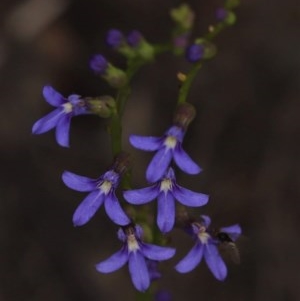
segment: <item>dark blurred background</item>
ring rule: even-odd
[[[72,120],[70,149],[63,149],[55,143],[53,131],[39,136],[30,135],[33,122],[52,110],[41,95],[42,87],[49,83],[66,96],[73,93],[89,96],[101,95],[114,92],[106,84],[92,74],[87,63],[91,54],[101,52],[119,66],[124,66],[124,60],[107,48],[103,42],[108,28],[119,28],[126,32],[138,28],[150,42],[163,42],[168,38],[173,25],[168,16],[170,9],[181,2],[173,0],[117,0],[0,0],[0,135],[1,139],[0,158],[1,165],[0,198],[0,301],[69,301],[134,300],[135,293],[126,268],[108,275],[97,274],[94,264],[106,258],[121,247],[115,235],[116,227],[105,217],[103,207],[85,227],[73,228],[71,220],[72,214],[85,195],[66,188],[61,180],[61,173],[66,170],[91,177],[98,177],[112,161],[105,121],[92,116],[81,116]],[[215,280],[203,262],[197,269],[186,275],[177,274],[172,268],[193,244],[178,229],[168,235],[172,246],[179,246],[176,257],[162,265],[164,276],[158,285],[172,292],[174,301],[188,300],[293,301],[300,300],[299,276],[300,260],[299,251],[300,157],[300,4],[298,0],[243,1],[237,10],[238,24],[222,33],[216,40],[219,52],[216,58],[206,64],[199,74],[193,86],[189,99],[197,108],[198,114],[186,136],[184,147],[205,170],[198,176],[178,175],[178,184],[211,195],[210,203],[202,209],[195,210],[195,214],[209,214],[217,225],[241,224],[245,236],[240,240],[241,262],[239,266],[229,263],[229,276],[223,284]],[[124,117],[124,146],[134,157],[134,187],[145,187],[144,171],[152,155],[134,149],[126,142],[130,133],[145,135],[160,135],[169,127],[178,89],[176,72],[189,70],[190,65],[183,60],[164,53],[155,63],[145,66],[133,80],[133,90]],[[221,1],[194,1],[187,1],[197,14],[194,36],[205,33]]]

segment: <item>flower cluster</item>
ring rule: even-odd
[[[188,46],[188,42],[194,22],[194,12],[185,4],[171,11],[171,17],[176,24],[168,45],[154,45],[148,42],[138,30],[131,31],[127,36],[117,29],[109,30],[106,37],[106,43],[110,48],[124,56],[127,61],[127,69],[123,70],[117,67],[101,54],[92,55],[89,63],[90,69],[109,84],[116,91],[115,96],[82,97],[76,94],[72,94],[66,98],[50,86],[44,86],[43,95],[47,102],[55,108],[52,112],[35,122],[31,133],[40,134],[56,128],[56,139],[58,144],[64,147],[69,147],[69,134],[71,118],[78,115],[93,114],[103,118],[109,118],[109,132],[112,139],[112,152],[115,157],[111,166],[95,179],[73,173],[65,170],[62,175],[62,180],[68,188],[87,194],[73,214],[73,226],[82,226],[88,223],[96,214],[99,208],[103,206],[108,217],[118,228],[118,238],[123,243],[120,250],[96,265],[96,270],[102,273],[109,273],[115,271],[128,264],[129,272],[134,287],[139,291],[143,292],[148,289],[151,283],[162,276],[158,268],[159,263],[173,257],[177,250],[166,246],[165,234],[171,232],[176,225],[188,232],[196,243],[189,252],[174,268],[180,273],[188,273],[197,267],[203,258],[215,278],[222,281],[227,277],[227,268],[218,249],[227,246],[233,251],[235,258],[239,257],[235,242],[241,233],[240,225],[224,227],[215,232],[210,226],[210,217],[202,215],[200,221],[195,221],[186,215],[182,223],[178,222],[178,206],[186,211],[186,207],[196,208],[206,205],[209,199],[207,194],[193,191],[178,184],[175,176],[178,170],[190,175],[197,175],[203,170],[184,149],[183,142],[189,126],[197,114],[193,105],[187,103],[187,94],[196,71],[201,66],[202,60],[212,58],[217,52],[210,39],[225,26],[232,24],[235,18],[232,11],[235,1],[227,0],[224,8],[216,10],[217,30],[212,27],[206,37],[198,38]],[[173,120],[161,137],[151,136],[130,135],[129,140],[132,146],[143,151],[155,152],[145,172],[148,187],[132,189],[129,154],[123,151],[122,142],[122,115],[130,90],[130,80],[139,67],[154,60],[155,56],[170,46],[172,54],[183,55],[191,63],[195,65],[190,74],[180,73],[182,87],[180,91]],[[146,211],[140,211],[134,206],[147,204],[157,199],[157,214],[148,215]],[[156,293],[156,300],[170,300],[170,293],[161,290],[161,294]]]

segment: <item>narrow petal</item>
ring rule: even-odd
[[[61,105],[66,102],[65,98],[58,92],[50,86],[48,85],[43,87],[43,95],[47,102],[51,105],[57,107]]]
[[[204,248],[203,244],[197,243],[196,244],[189,252],[175,267],[176,270],[181,273],[186,273],[191,271],[196,268],[196,266],[200,263],[203,256],[203,252]]]
[[[209,227],[211,223],[211,218],[209,216],[205,215],[202,215],[200,216],[203,221],[204,226],[207,228],[209,228]]]
[[[147,169],[146,173],[146,177],[149,182],[156,182],[163,177],[164,174],[169,165],[172,158],[172,152],[164,147],[164,148],[160,149],[154,156]]]
[[[229,227],[224,227],[220,228],[220,232],[224,232],[228,234],[229,235],[231,239],[235,241],[241,234],[242,232],[241,228],[239,224],[234,224],[236,225],[227,226]]]
[[[153,151],[158,150],[162,143],[162,138],[158,137],[151,137],[134,135],[130,135],[129,140],[132,145],[136,148],[147,151]]]
[[[105,209],[107,214],[113,222],[117,224],[122,226],[126,225],[130,223],[130,220],[125,213],[120,205],[118,200],[113,192],[111,193],[110,193],[106,196],[104,206],[105,204]]]
[[[152,186],[145,188],[133,190],[129,190],[124,192],[123,195],[124,197],[129,203],[137,205],[145,204],[153,200],[158,196],[159,192],[157,185],[152,185]]]
[[[131,277],[133,283],[136,289],[143,292],[144,291],[149,287],[150,283],[150,279],[149,274],[145,260],[145,259],[142,254],[138,251],[134,252],[129,253],[129,270]]]
[[[56,129],[56,140],[58,144],[64,147],[69,147],[69,135],[71,118],[71,114],[66,114],[58,121]]]
[[[124,247],[119,251],[117,252],[107,259],[97,264],[96,267],[97,271],[101,272],[102,273],[109,273],[117,270],[124,266],[128,260],[128,252],[126,248]]]
[[[57,124],[60,118],[62,117],[63,113],[64,113],[62,108],[58,108],[51,112],[34,123],[33,127],[32,128],[32,133],[35,134],[41,134],[50,130],[54,128]]]
[[[184,151],[179,143],[177,143],[177,145],[175,149],[174,150],[174,159],[179,168],[183,171],[189,174],[198,174],[202,169],[192,160],[188,154]]]
[[[166,193],[166,194],[162,192],[158,197],[158,202],[157,223],[160,230],[164,233],[171,231],[173,228],[175,220],[175,201],[173,195],[170,193]]]
[[[91,219],[102,204],[104,200],[104,195],[101,191],[97,189],[97,190],[93,191],[89,194],[87,196],[80,204],[77,208],[73,216],[73,220],[74,226],[81,226],[85,224]]]
[[[209,196],[205,194],[194,192],[188,189],[182,187],[178,185],[176,185],[173,190],[173,194],[176,200],[177,200],[184,205],[192,207],[196,207],[205,205],[208,202]]]
[[[174,256],[176,250],[172,248],[166,247],[157,246],[157,245],[143,243],[141,249],[142,247],[142,252],[146,258],[157,261],[160,261],[167,260]]]
[[[65,185],[70,188],[77,191],[84,192],[95,190],[97,186],[97,180],[82,176],[73,173],[68,171],[64,171],[62,175],[62,179]]]
[[[218,250],[216,246],[209,243],[205,245],[204,253],[204,257],[206,261],[208,267],[215,277],[217,279],[221,281],[225,279],[227,275],[227,268],[223,260],[220,255]]]

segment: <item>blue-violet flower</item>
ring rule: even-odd
[[[111,29],[107,32],[106,41],[107,45],[113,48],[118,48],[123,42],[124,38],[123,33],[119,30],[115,29]]]
[[[203,58],[205,51],[205,49],[203,45],[195,44],[193,44],[188,47],[187,46],[186,53],[186,58],[189,62],[194,63],[198,61]]]
[[[115,191],[119,184],[120,180],[120,174],[111,169],[106,172],[98,179],[92,179],[85,177],[66,171],[62,174],[62,179],[66,186],[74,190],[84,192],[90,192],[77,208],[73,216],[73,222],[75,226],[81,226],[87,223],[94,215],[99,208],[103,203],[107,214],[113,222],[119,225],[125,225],[131,222],[130,220],[122,209],[116,196]]]
[[[124,197],[129,203],[138,205],[147,203],[157,198],[158,202],[157,224],[160,230],[165,233],[171,231],[174,225],[175,221],[175,199],[185,206],[196,207],[205,205],[208,201],[209,197],[208,195],[191,191],[176,184],[175,174],[172,168],[169,168],[163,178],[153,185],[149,187],[135,190],[128,190],[123,193]]]
[[[135,147],[142,150],[149,151],[157,151],[152,160],[148,166],[146,173],[146,177],[149,182],[155,182],[159,180],[165,173],[172,159],[173,159],[179,168],[183,171],[189,174],[195,174],[200,173],[201,169],[189,156],[183,149],[182,146],[183,139],[185,134],[185,130],[181,126],[172,125],[166,132],[163,137],[152,137],[132,135],[130,137],[130,143]]]
[[[70,122],[72,117],[77,115],[88,114],[90,113],[87,105],[85,101],[79,95],[73,94],[65,98],[58,92],[52,87],[47,85],[43,89],[43,95],[47,102],[52,106],[56,107],[56,109],[42,118],[35,122],[32,128],[32,134],[41,134],[46,132],[56,127],[56,140],[58,144],[64,147],[69,147],[69,138]]]
[[[157,261],[161,261],[169,259],[175,255],[175,249],[166,247],[159,246],[142,242],[142,228],[138,226],[129,225],[118,230],[118,237],[123,243],[123,248],[104,261],[101,262],[96,265],[96,269],[102,273],[109,273],[119,269],[128,263],[129,271],[133,284],[137,290],[144,291],[150,286],[150,275],[146,260],[148,259]]]
[[[227,268],[224,262],[219,253],[218,246],[221,242],[216,238],[208,231],[211,221],[209,217],[202,215],[203,222],[200,223],[196,222],[191,223],[192,234],[196,241],[196,243],[187,255],[177,264],[175,268],[178,272],[182,273],[186,273],[192,271],[201,261],[204,256],[205,261],[208,267],[217,280],[223,281],[227,275]],[[225,233],[234,241],[238,238],[241,233],[241,227],[238,224],[227,227],[224,227],[219,230]]]
[[[89,64],[90,67],[96,74],[103,75],[106,73],[108,66],[108,62],[104,56],[100,54],[98,54],[91,57]]]

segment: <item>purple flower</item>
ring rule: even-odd
[[[186,58],[189,62],[194,63],[198,61],[203,58],[205,50],[204,46],[202,45],[197,44],[193,44],[189,46],[186,51]]]
[[[106,73],[108,67],[108,63],[105,57],[100,54],[96,54],[98,55],[94,55],[90,60],[90,64],[89,62],[90,67],[96,74],[103,75]]]
[[[116,29],[112,29],[108,31],[106,38],[106,42],[108,45],[109,46],[113,48],[118,48],[123,42],[124,38],[122,32]]]
[[[64,147],[69,147],[69,138],[70,122],[72,117],[77,115],[88,114],[90,113],[87,106],[85,102],[79,95],[73,94],[65,98],[58,92],[50,86],[44,86],[43,91],[43,95],[47,102],[52,106],[56,107],[56,109],[42,118],[35,122],[32,128],[32,134],[41,134],[46,132],[56,127],[56,140],[58,144]]]
[[[220,244],[220,240],[212,236],[208,229],[211,221],[209,217],[202,215],[203,222],[200,223],[194,222],[191,225],[193,235],[196,241],[196,243],[187,255],[177,264],[175,268],[178,272],[182,273],[186,273],[192,271],[201,261],[204,256],[205,261],[208,267],[217,280],[221,281],[225,279],[227,275],[227,268],[224,262],[219,253],[218,246]],[[234,241],[238,238],[241,233],[241,227],[238,224],[227,227],[224,227],[219,230],[225,233]]]
[[[158,202],[157,224],[160,230],[165,233],[171,231],[174,225],[175,221],[175,199],[179,201],[181,204],[192,207],[196,207],[205,205],[208,201],[208,195],[197,193],[182,187],[176,184],[174,171],[170,167],[162,179],[153,185],[149,187],[135,190],[128,190],[123,193],[124,197],[129,203],[138,205],[147,203],[152,200],[157,198]]]
[[[189,174],[195,174],[200,173],[201,169],[189,156],[182,148],[182,142],[185,134],[185,130],[181,127],[174,125],[167,130],[163,137],[149,137],[133,135],[130,136],[130,143],[135,147],[142,150],[149,151],[157,151],[149,165],[146,172],[146,177],[149,182],[155,182],[159,180],[165,173],[172,159],[173,159],[179,168],[183,171]]]
[[[109,273],[117,270],[122,267],[128,262],[128,265],[130,274],[133,284],[137,290],[144,291],[150,286],[150,275],[146,260],[149,260],[161,261],[169,259],[175,254],[175,249],[145,243],[141,241],[142,234],[142,230],[140,226],[136,225],[136,226],[129,225],[118,230],[118,238],[123,242],[123,248],[104,261],[101,262],[96,265],[97,270],[102,273]]]
[[[134,47],[138,46],[140,42],[141,42],[143,38],[142,34],[138,31],[136,30],[134,30],[130,32],[127,37],[127,41],[130,46]]]
[[[217,9],[215,13],[216,19],[219,21],[223,21],[228,15],[228,11],[224,8],[221,7]]]
[[[125,225],[131,222],[122,209],[116,196],[115,191],[120,181],[120,176],[115,170],[109,170],[97,179],[92,179],[85,177],[66,171],[62,174],[62,179],[66,186],[74,190],[84,192],[90,192],[80,204],[77,208],[73,216],[73,222],[75,226],[81,226],[87,223],[94,215],[99,208],[103,203],[107,214],[113,222],[119,225]]]

